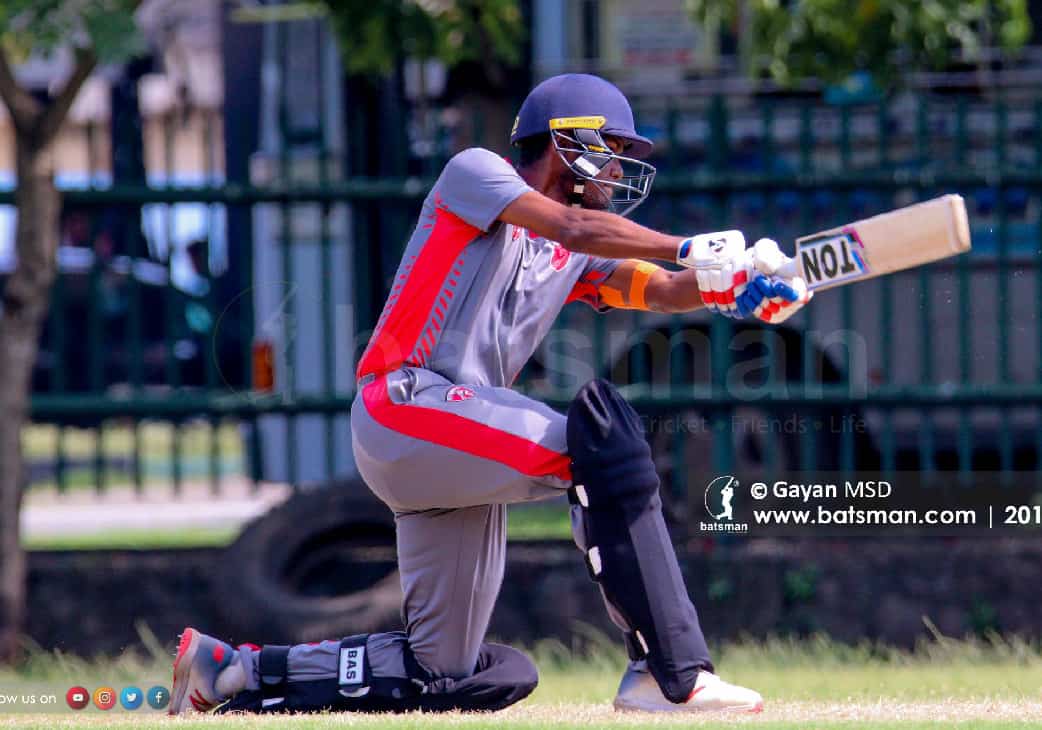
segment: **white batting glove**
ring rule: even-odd
[[[772,240],[760,239],[774,245],[777,257],[772,258],[767,244],[746,250],[744,236],[740,231],[733,230],[694,236],[681,242],[678,248],[677,263],[695,269],[701,296],[707,309],[738,319],[750,317],[773,323],[784,321],[810,298],[805,282],[800,277],[785,277],[772,275],[785,258]]]
[[[775,324],[783,322],[804,306],[813,296],[813,292],[808,289],[805,280],[797,275],[789,275],[795,269],[791,264],[791,259],[783,254],[774,239],[763,238],[758,240],[751,250],[753,263],[757,270],[775,282],[775,295],[765,299],[760,305],[756,317]]]
[[[744,293],[750,280],[756,273],[751,257],[747,255],[744,235],[739,230],[726,231],[696,235],[681,242],[678,248],[677,262],[695,270],[701,297],[706,308],[729,317],[741,318],[736,298]]]

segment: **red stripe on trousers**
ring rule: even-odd
[[[388,396],[386,377],[380,377],[362,388],[363,401],[368,412],[380,425],[405,435],[503,464],[529,476],[553,476],[570,481],[571,477],[569,457],[521,437],[454,414],[423,406],[396,404]]]
[[[481,232],[448,210],[435,208],[435,223],[385,323],[374,336],[360,362],[356,375],[358,379],[370,373],[385,373],[398,368],[415,349],[437,298],[441,294],[446,279],[464,248]]]

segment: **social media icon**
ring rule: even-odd
[[[110,687],[100,687],[94,691],[93,700],[95,706],[102,710],[109,710],[116,704],[116,694],[114,689]]]
[[[129,686],[122,689],[120,696],[120,701],[123,707],[128,710],[135,710],[140,707],[144,699],[142,691],[137,686]]]
[[[166,687],[160,686],[153,686],[148,691],[146,697],[147,702],[153,709],[160,710],[164,709],[169,704],[170,698],[170,694]]]
[[[71,709],[78,710],[83,710],[87,705],[91,695],[85,687],[76,686],[69,689],[66,694],[66,700]]]

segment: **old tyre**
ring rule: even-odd
[[[390,510],[374,497],[362,481],[354,479],[300,491],[285,502],[248,525],[219,562],[212,591],[215,608],[237,640],[259,643],[297,643],[400,627],[401,591],[396,561],[394,521]]]

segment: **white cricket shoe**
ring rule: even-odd
[[[763,708],[763,701],[760,694],[752,690],[727,683],[711,672],[703,671],[698,672],[695,686],[687,700],[681,703],[674,703],[665,698],[656,682],[647,669],[646,661],[632,662],[623,677],[613,704],[617,711],[676,712],[717,712],[722,711],[759,713]]]

